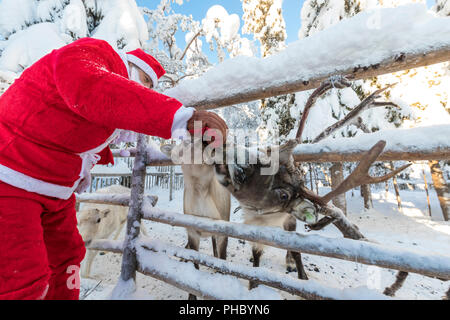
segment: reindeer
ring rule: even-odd
[[[186,214],[219,220],[230,221],[230,193],[216,180],[214,166],[206,164],[183,164],[182,169],[184,180],[183,211]],[[211,237],[214,256],[226,261],[227,251],[228,237],[216,235],[191,229],[187,229],[188,242],[186,248],[198,251],[201,237]],[[183,141],[184,152],[189,151],[192,155],[190,163],[195,163],[192,160],[196,148],[202,150],[203,146],[201,140]],[[174,145],[163,145],[160,150],[167,156],[172,157]],[[196,296],[189,294],[189,300],[195,300]],[[195,268],[199,268],[198,264],[194,264]],[[183,157],[183,151],[179,156]]]
[[[334,78],[324,82],[320,87],[313,92],[306,104],[300,123],[296,138],[279,147],[272,148],[267,152],[267,156],[274,152],[279,152],[279,171],[269,176],[261,174],[262,169],[268,166],[259,161],[255,164],[215,164],[216,172],[219,181],[238,201],[245,213],[245,223],[256,223],[260,225],[282,225],[287,230],[295,230],[295,225],[292,221],[293,217],[305,221],[304,209],[306,201],[312,204],[317,213],[326,216],[315,223],[305,225],[310,230],[319,230],[332,223],[343,233],[344,237],[359,240],[367,240],[361,233],[345,216],[342,211],[329,203],[334,198],[358,186],[382,182],[390,179],[411,165],[409,164],[397,169],[382,177],[371,177],[368,172],[372,164],[382,152],[386,143],[381,140],[367,152],[355,170],[339,185],[329,193],[322,197],[307,188],[304,183],[304,175],[299,165],[295,163],[293,153],[296,146],[301,143],[301,137],[309,111],[318,97],[334,87],[342,88],[352,85],[346,78]],[[374,101],[391,85],[377,91],[365,99],[342,120],[328,128],[312,142],[316,142],[328,136],[338,129],[345,125],[352,124],[362,127],[361,117],[357,117],[360,112],[369,108],[389,105],[396,106],[390,102],[382,102]],[[296,262],[299,279],[308,279],[304,271],[299,252],[287,252]],[[400,272],[395,285],[386,289],[385,294],[394,295],[406,277],[405,272]],[[254,266],[258,266],[262,251],[261,247],[254,245],[252,250]],[[257,284],[250,282],[250,289]]]
[[[84,266],[81,273],[84,278],[88,278],[90,275],[91,266],[98,252],[99,251],[88,249],[93,240],[100,239],[107,239],[114,233],[113,240],[117,239],[127,220],[128,208],[123,206],[104,204],[85,203],[87,204],[83,204],[78,214],[78,228],[87,249],[87,255],[85,259]],[[113,185],[97,190],[96,193],[103,194],[130,194],[130,189],[120,185]],[[141,226],[141,231],[143,235],[147,235],[144,225]]]
[[[279,153],[279,170],[271,175],[262,174],[262,169],[266,169],[267,165],[259,161],[255,164],[223,164],[223,162],[214,164],[217,181],[236,198],[244,212],[244,223],[262,225],[278,226],[293,232],[296,228],[295,218],[306,222],[305,209],[311,204],[315,211],[316,217],[320,214],[325,217],[314,223],[306,224],[307,230],[320,230],[332,223],[341,231],[346,238],[368,241],[355,225],[350,222],[340,209],[329,203],[334,198],[358,186],[384,182],[390,179],[411,165],[407,164],[381,177],[371,177],[368,172],[371,166],[383,151],[386,145],[386,141],[379,141],[365,154],[356,169],[341,183],[326,195],[320,196],[307,188],[304,183],[304,175],[299,165],[294,160],[293,151],[302,141],[301,137],[310,109],[318,98],[332,88],[341,89],[352,85],[346,78],[338,77],[323,82],[320,87],[311,94],[305,106],[296,137],[281,146],[271,148],[267,153],[267,157],[274,152]],[[367,133],[367,129],[362,122],[362,118],[358,116],[362,111],[375,107],[388,106],[398,107],[391,102],[375,101],[386,90],[393,86],[388,86],[375,92],[365,99],[348,114],[344,119],[329,127],[312,141],[317,143],[345,125],[354,124]],[[306,280],[307,276],[302,264],[300,252],[288,252],[286,258],[288,265],[294,261],[296,266],[299,278]],[[397,275],[396,282],[385,290],[384,294],[393,296],[406,279],[408,272],[400,271]],[[198,180],[200,169],[198,165],[182,171],[187,178],[186,186],[191,185],[194,179],[190,179],[188,175],[194,175]],[[253,263],[255,267],[259,266],[261,256],[263,252],[262,246],[254,244],[252,249]],[[185,208],[192,208],[190,202],[202,207],[202,200],[187,197],[185,192]],[[257,283],[250,282],[250,288],[256,287]],[[210,179],[209,183],[216,182]],[[164,152],[167,156],[170,152]]]

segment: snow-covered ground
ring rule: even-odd
[[[363,211],[363,201],[358,191],[347,195],[350,220],[356,224],[367,237],[387,246],[394,246],[426,253],[450,255],[450,222],[442,221],[438,200],[432,189],[431,196],[433,218],[429,218],[425,191],[401,191],[403,213],[398,211],[396,199],[392,189],[387,195],[384,190],[373,190],[374,210]],[[303,260],[308,276],[324,285],[342,289],[349,288],[365,287],[381,291],[394,282],[396,271],[336,259],[303,254]],[[81,299],[91,300],[108,298],[119,277],[122,255],[109,253],[97,256],[92,266],[91,279],[82,279]],[[441,299],[450,286],[450,282],[445,282],[415,274],[410,274],[402,288],[398,292],[396,297],[402,299]],[[166,300],[187,298],[187,293],[160,281],[138,274],[137,279],[138,294],[133,298]],[[182,228],[146,221],[144,223],[151,238],[175,245],[184,247],[187,240],[186,231]],[[241,240],[230,238],[228,248],[228,260],[233,262],[250,266],[251,247],[249,243]],[[285,250],[267,247],[260,266],[279,273],[286,273],[284,264]],[[182,190],[175,192],[173,201],[169,201],[168,190],[154,188],[151,193],[159,196],[158,208],[182,213]],[[316,233],[331,237],[342,237],[335,227],[331,226]],[[201,241],[200,251],[204,253],[212,254],[211,240],[206,238]],[[241,222],[241,210],[231,217],[232,222]],[[301,233],[305,232],[303,223],[298,222],[297,232]],[[280,293],[285,299],[300,299],[286,293]],[[232,211],[239,205],[232,199]],[[320,190],[321,195],[326,192],[325,188]],[[296,273],[290,273],[291,277],[296,277]],[[207,270],[204,266],[200,269]],[[246,285],[246,281],[240,280]]]

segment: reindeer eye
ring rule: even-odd
[[[100,223],[101,222],[101,218],[98,218],[96,222],[96,223]]]
[[[276,190],[276,191],[280,200],[284,202],[289,200],[290,198],[290,196],[288,192],[287,192],[283,190],[280,189]]]

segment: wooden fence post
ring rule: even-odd
[[[120,278],[124,282],[131,280],[135,281],[136,278],[137,262],[135,242],[140,232],[140,226],[143,209],[145,176],[146,176],[146,160],[147,162],[146,142],[147,136],[139,133],[137,143],[137,150],[132,175],[131,195],[130,202],[130,207],[127,219],[127,224],[126,235],[124,243],[123,256]]]

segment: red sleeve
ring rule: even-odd
[[[182,105],[179,101],[156,92],[111,71],[119,63],[124,63],[113,56],[111,52],[103,47],[78,45],[64,47],[54,52],[53,65],[54,79],[58,92],[72,111],[92,122],[109,128],[130,130],[167,139],[171,137],[171,130],[174,114]]]

